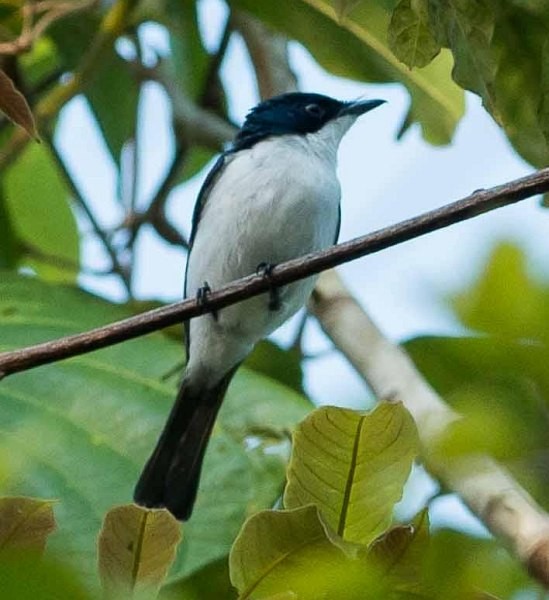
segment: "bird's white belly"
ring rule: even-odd
[[[193,296],[206,281],[213,290],[243,276],[254,273],[261,263],[277,264],[329,246],[334,243],[338,221],[340,189],[334,169],[327,169],[321,162],[316,170],[311,168],[311,161],[307,156],[301,165],[298,159],[291,171],[276,171],[268,157],[256,153],[228,166],[210,195],[202,215],[189,260],[187,279],[187,296]],[[316,277],[311,277],[279,289],[280,308],[274,312],[268,308],[269,298],[265,294],[226,308],[220,311],[216,321],[211,314],[193,320],[190,327],[191,339],[190,356],[197,361],[207,359],[211,366],[216,357],[225,366],[234,359],[236,364],[250,351],[252,346],[277,328],[305,303],[314,286]],[[202,338],[210,341],[208,349],[201,344]],[[219,348],[213,342],[217,333],[220,338]],[[223,197],[217,190],[224,190]]]

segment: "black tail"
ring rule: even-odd
[[[167,508],[178,520],[187,520],[191,515],[197,492],[202,464],[208,440],[227,388],[237,368],[234,368],[213,386],[207,383],[198,386],[186,378],[182,382],[177,398],[158,442],[141,475],[134,492],[135,503],[151,508]]]

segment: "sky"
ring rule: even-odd
[[[412,127],[399,142],[395,138],[410,99],[401,85],[366,85],[331,76],[320,68],[304,48],[293,42],[290,49],[291,65],[297,75],[300,88],[348,100],[361,96],[386,99],[388,103],[360,119],[342,141],[339,154],[339,175],[342,186],[342,223],[340,241],[347,240],[464,197],[475,190],[500,184],[531,172],[533,168],[520,159],[474,95],[467,95],[467,110],[450,147],[432,147],[423,141],[418,126]],[[472,283],[497,240],[515,240],[526,252],[532,272],[546,275],[547,256],[538,240],[547,235],[544,214],[537,197],[341,266],[339,270],[350,289],[389,338],[398,341],[422,334],[456,334],[462,330],[443,301],[446,296]],[[77,180],[104,227],[114,227],[123,217],[115,201],[116,185],[114,169],[92,124],[84,101],[76,98],[64,109],[58,135],[59,144]],[[364,407],[369,395],[364,383],[342,357],[338,355],[313,321],[309,319],[304,338],[305,352],[320,356],[305,363],[305,389],[317,403]],[[174,146],[169,134],[170,115],[166,98],[156,83],[147,84],[141,103],[140,137],[142,176],[138,197],[144,205],[164,175]],[[184,259],[180,252],[164,244],[151,231],[145,231],[139,244],[135,285],[137,297],[176,301],[182,296]],[[229,92],[231,117],[238,123],[259,99],[242,41],[233,36],[220,74]],[[194,201],[208,169],[204,170],[186,185],[174,190],[168,202],[168,214],[180,230],[188,234]],[[225,17],[224,5],[218,0],[201,1],[201,22],[205,39],[211,50],[215,49]],[[432,505],[432,516],[439,524],[452,523],[457,517],[465,528],[478,532],[482,530],[455,498],[445,498]],[[95,293],[117,300],[123,299],[123,291],[115,278],[81,277],[81,284]],[[147,25],[141,33],[149,52],[168,53],[168,44],[161,27]],[[90,238],[83,246],[84,264],[95,267],[108,266],[108,259],[97,243]],[[418,505],[435,489],[419,468],[410,485]],[[285,344],[293,337],[297,321],[293,319],[274,335],[275,340]],[[409,503],[404,512],[414,512]]]

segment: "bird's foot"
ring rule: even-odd
[[[269,290],[269,300],[268,307],[270,311],[277,311],[280,309],[281,305],[279,290],[276,286],[271,283],[271,275],[273,268],[274,270],[275,265],[267,262],[263,262],[258,265],[256,270],[257,274],[262,276],[264,278],[270,283]]]
[[[202,287],[198,288],[196,296],[196,300],[199,305],[203,307],[207,307],[208,303],[208,297],[212,290],[207,281],[205,281]],[[215,309],[210,313],[213,318],[216,322],[218,319],[218,313]]]

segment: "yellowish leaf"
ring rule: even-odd
[[[329,526],[346,541],[367,545],[390,524],[394,505],[401,497],[403,487],[418,449],[417,432],[412,417],[401,404],[381,403],[372,412],[365,414],[350,410],[332,407],[323,407],[310,414],[299,426],[294,435],[294,445],[288,473],[288,481],[284,496],[284,507],[295,508],[312,503],[316,505]]]
[[[321,598],[344,598],[348,600],[364,599],[364,590],[377,590],[382,583],[372,577],[373,572],[365,569],[363,562],[351,558],[330,540],[316,507],[310,505],[292,510],[275,511],[271,510],[259,512],[246,521],[231,550],[229,561],[231,582],[240,591],[239,600],[285,600],[294,597],[303,600],[317,600]],[[372,598],[378,597],[373,593]]]
[[[149,510],[133,505],[123,505],[112,509],[107,513],[99,536],[98,551],[99,572],[104,591],[109,596],[117,598],[146,598],[155,597],[174,559],[176,550],[181,538],[180,525],[167,510]]]
[[[25,497],[5,497],[0,499],[0,553],[10,553],[29,550],[41,554],[44,549],[48,535],[55,529],[55,521],[52,507],[53,503],[51,500],[44,500]]]
[[[416,517],[411,524],[392,527],[381,535],[372,543],[368,556],[368,560],[374,563],[380,574],[384,578],[394,591],[419,593],[423,592],[422,579],[426,557],[429,546],[429,521],[427,509],[423,509]]]

